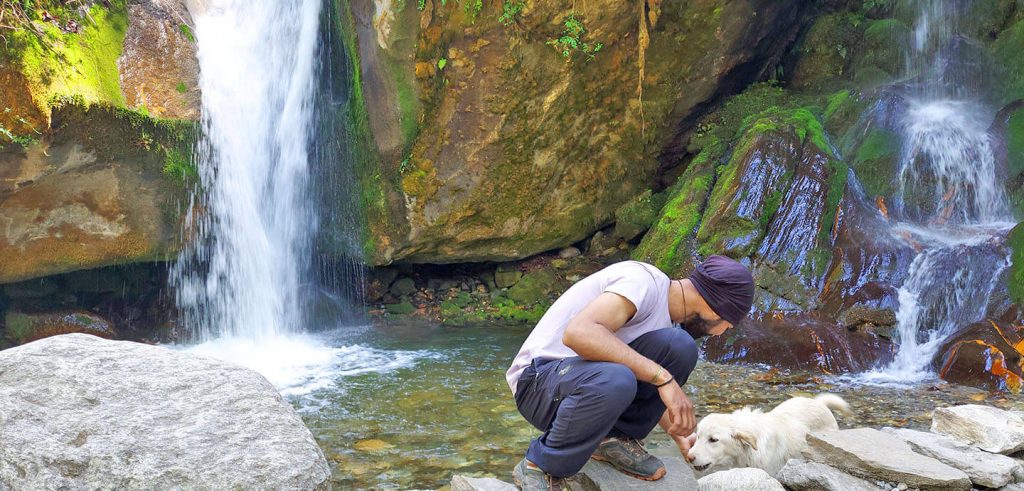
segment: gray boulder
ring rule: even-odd
[[[170,349],[122,341],[110,341],[86,334],[70,334],[52,337],[0,352],[0,489],[264,489],[317,490],[329,488],[330,471],[324,455],[295,411],[265,378],[250,369]]]
[[[794,491],[877,491],[879,487],[871,483],[824,464],[816,462],[810,462],[798,459],[790,459],[775,477],[787,488]]]
[[[735,490],[756,491],[786,491],[780,482],[775,479],[764,470],[757,468],[738,468],[717,472],[704,476],[698,480],[698,491],[731,491]]]
[[[910,487],[925,490],[971,490],[971,481],[966,474],[935,459],[916,453],[901,439],[869,427],[829,432],[810,433],[807,438],[808,446],[803,453],[810,460],[826,464],[857,476],[885,481],[906,483]]]
[[[1018,477],[1024,477],[1024,467],[1012,458],[1002,455],[989,453],[946,436],[938,434],[907,429],[883,428],[883,431],[894,434],[904,440],[917,452],[934,458],[942,462],[965,472],[974,484],[992,488],[996,488],[1009,484]]]
[[[1004,454],[1010,454],[1024,449],[1024,420],[1020,415],[993,407],[978,405],[962,405],[952,407],[938,408],[934,411],[931,430],[968,443],[988,452]]]
[[[648,451],[659,458],[665,464],[667,472],[663,478],[657,481],[645,481],[633,478],[618,471],[610,465],[599,461],[590,460],[579,473],[570,480],[569,487],[575,491],[618,491],[641,490],[661,490],[672,491],[694,489],[698,486],[692,468],[683,458],[675,445],[669,442],[648,443]]]
[[[451,491],[516,491],[519,489],[514,485],[495,478],[477,478],[460,475],[456,475],[452,477],[450,485]]]

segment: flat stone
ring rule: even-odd
[[[1002,487],[998,488],[997,487],[997,491],[1024,491],[1024,484],[1018,483],[1012,483]]]
[[[764,470],[756,468],[737,468],[713,473],[698,479],[698,491],[731,491],[735,490],[756,491],[786,491],[781,483],[772,477]]]
[[[168,348],[123,341],[110,341],[86,334],[70,334],[51,337],[0,352],[0,489],[267,489],[318,490],[330,488],[330,471],[326,458],[294,409],[263,376],[250,369]]]
[[[666,467],[668,473],[663,478],[657,481],[644,481],[630,477],[618,471],[606,463],[590,460],[579,473],[570,480],[569,485],[573,491],[601,491],[660,490],[673,491],[697,489],[697,481],[694,476],[692,468],[683,458],[674,444],[667,444],[656,446],[649,446],[648,451],[662,460]]]
[[[1024,477],[1024,467],[1012,458],[1003,455],[988,453],[944,435],[907,429],[883,428],[883,431],[896,435],[908,443],[916,452],[926,455],[965,472],[974,484],[992,488],[997,488],[1011,483],[1018,476]]]
[[[874,484],[861,479],[824,464],[816,462],[810,462],[798,459],[790,459],[775,477],[787,488],[794,491],[876,491],[880,488]]]
[[[460,475],[456,475],[452,477],[450,485],[451,491],[518,491],[518,488],[514,485],[495,478],[478,478]]]
[[[971,490],[971,483],[967,474],[930,457],[914,452],[908,444],[894,435],[869,428],[858,428],[831,432],[819,432],[808,434],[808,448],[803,452],[809,460],[823,463],[860,477],[905,483],[910,487],[925,490]]]
[[[943,408],[938,408],[934,411],[931,430],[936,433],[941,433],[975,446],[988,452],[1003,454],[1010,454],[1024,449],[1024,420],[1017,414],[989,406],[975,405],[962,405]]]

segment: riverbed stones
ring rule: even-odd
[[[52,337],[0,352],[0,481],[0,489],[328,489],[330,472],[326,459],[299,416],[266,379],[252,370],[175,350],[123,341],[110,341],[84,334],[71,334]]]
[[[908,487],[926,490],[971,490],[971,482],[968,475],[933,458],[914,452],[908,444],[896,436],[869,428],[859,428],[830,432],[818,432],[807,435],[808,446],[804,455],[810,460],[829,465],[857,476],[893,482],[907,483]]]
[[[833,467],[817,462],[810,462],[799,459],[790,459],[775,477],[787,488],[794,491],[877,491],[879,486],[841,471]]]
[[[750,491],[786,491],[781,483],[772,477],[765,470],[754,468],[738,468],[713,473],[698,479],[698,491],[730,491],[740,489]]]
[[[6,313],[4,317],[5,321],[4,336],[14,343],[21,344],[56,335],[75,333],[91,334],[100,337],[111,339],[118,337],[114,327],[109,321],[90,312],[81,310],[32,314],[19,312],[12,310]]]
[[[450,485],[451,491],[516,491],[519,489],[512,484],[495,478],[478,478],[460,475],[456,475],[452,477]]]
[[[962,405],[945,408],[938,408],[934,411],[931,430],[968,443],[988,452],[1004,454],[1010,454],[1024,449],[1024,420],[1019,415],[993,407],[978,405]]]
[[[965,472],[974,484],[996,489],[1015,480],[1015,476],[1024,477],[1024,467],[1012,458],[1002,455],[985,452],[977,448],[955,440],[948,436],[908,429],[882,428],[882,431],[896,435],[908,443],[916,452],[926,455]]]

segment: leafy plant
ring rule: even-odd
[[[499,17],[499,21],[505,26],[509,26],[516,22],[517,18],[525,8],[525,2],[522,0],[504,0],[502,6],[502,13]]]
[[[566,60],[571,59],[575,53],[582,53],[588,60],[592,60],[595,56],[602,48],[603,44],[599,42],[595,43],[584,42],[582,38],[587,31],[581,19],[580,20],[574,12],[564,20],[562,36],[556,39],[549,40],[546,44],[553,46],[559,51]]]
[[[175,88],[177,92],[181,93],[185,93],[189,90],[188,89],[184,82],[178,82]]]
[[[417,6],[419,11],[421,11],[425,10],[426,4],[426,0],[418,0],[418,4]]]
[[[437,65],[438,70],[442,70],[446,67],[447,63],[447,59],[443,57],[438,60]]]
[[[401,162],[399,166],[399,173],[404,175],[411,167],[410,162],[410,158],[408,157],[401,161]]]

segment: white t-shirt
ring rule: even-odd
[[[592,301],[605,292],[615,293],[629,300],[637,309],[636,314],[617,331],[613,334],[627,344],[644,334],[655,330],[672,326],[668,305],[668,295],[670,280],[664,273],[652,265],[636,261],[624,261],[609,266],[581,280],[568,289],[547,311],[525,341],[506,374],[506,379],[514,395],[521,374],[534,358],[547,359],[560,359],[578,355],[562,343],[563,334],[569,322]]]

